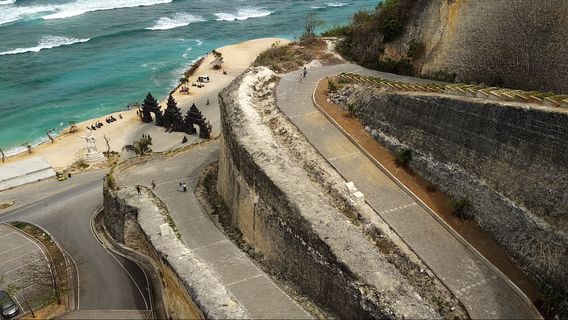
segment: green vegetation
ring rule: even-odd
[[[414,67],[411,62],[411,61],[407,59],[395,60],[388,58],[383,59],[385,60],[378,61],[374,67],[375,69],[386,72],[410,76],[414,74]]]
[[[347,106],[349,116],[350,115],[351,116],[355,116],[356,109],[353,103],[349,103]]]
[[[409,48],[407,54],[409,58],[413,60],[413,61],[421,58],[424,54],[425,50],[425,46],[423,42],[412,40],[409,45]]]
[[[472,214],[471,209],[471,201],[467,198],[459,198],[461,199],[451,201],[451,205],[453,210],[453,214],[458,217],[465,219],[469,218]]]
[[[337,91],[338,90],[338,86],[337,85],[333,80],[329,79],[328,82],[328,91],[329,93],[333,93]]]
[[[379,31],[383,36],[383,41],[388,43],[398,38],[402,34],[409,19],[409,14],[414,1],[410,0],[386,0],[377,6],[377,13],[376,17]]]
[[[407,148],[397,151],[395,154],[395,161],[398,166],[405,167],[409,165],[409,164],[412,160],[412,150]]]
[[[353,29],[351,25],[340,25],[331,28],[323,32],[322,32],[320,36],[325,37],[347,37],[352,35]]]
[[[456,73],[450,73],[446,71],[442,70],[437,70],[439,71],[436,71],[425,73],[421,75],[422,78],[431,79],[436,81],[449,82],[455,82],[456,77]]]

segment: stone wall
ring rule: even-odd
[[[266,68],[254,68],[246,72],[221,93],[220,101],[223,142],[219,166],[218,189],[233,217],[233,223],[243,234],[244,240],[262,256],[263,261],[281,277],[291,282],[301,293],[306,295],[320,307],[341,318],[409,318],[439,317],[435,307],[417,293],[416,289],[394,264],[388,261],[365,235],[357,225],[356,217],[351,219],[343,213],[349,209],[338,208],[327,191],[313,179],[323,179],[328,173],[318,165],[325,160],[309,157],[314,150],[304,149],[297,153],[303,159],[292,157],[283,139],[294,145],[304,143],[300,137],[292,133],[293,126],[280,126],[284,119],[275,116],[274,74]],[[309,175],[302,166],[303,161],[317,173],[318,177]],[[277,140],[271,129],[283,135]]]
[[[426,178],[457,199],[465,197],[472,201],[476,221],[516,258],[520,266],[532,275],[568,293],[568,223],[568,124],[568,112],[555,108],[524,107],[512,104],[483,103],[479,101],[424,94],[402,94],[383,91],[365,86],[357,86],[350,102],[354,103],[357,117],[372,130],[378,141],[394,151],[409,147],[413,152],[412,165]]]

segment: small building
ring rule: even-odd
[[[216,57],[210,64],[214,70],[220,70],[222,68],[222,64],[223,62],[222,57]]]

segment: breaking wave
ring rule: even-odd
[[[151,6],[159,4],[163,4],[172,2],[172,0],[79,0],[61,4],[52,4],[28,6],[9,6],[3,9],[0,18],[0,25],[6,24],[20,20],[41,18],[49,20],[52,19],[62,19],[76,16],[91,12],[143,6]],[[0,3],[7,3],[14,0],[0,0]]]
[[[25,48],[19,48],[7,51],[1,52],[0,51],[0,55],[9,55],[25,53],[32,52],[38,52],[45,49],[49,49],[62,46],[71,45],[77,43],[82,43],[86,42],[90,40],[90,38],[83,39],[60,37],[62,36],[43,36],[38,42],[37,46],[33,47]]]
[[[327,3],[326,6],[331,7],[341,7],[349,5],[349,3],[339,2],[334,2],[330,3]]]
[[[249,7],[239,9],[236,13],[215,13],[216,19],[218,21],[226,21],[245,20],[251,18],[255,18],[268,16],[274,13],[263,8]]]
[[[0,3],[0,5],[5,5],[12,4],[16,3],[16,0],[1,0]]]
[[[201,22],[206,20],[202,18],[204,17],[189,14],[185,13],[176,13],[172,18],[168,17],[163,17],[158,20],[154,26],[145,29],[152,30],[167,30],[185,26],[195,22]]]

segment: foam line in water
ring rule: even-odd
[[[0,55],[10,55],[31,52],[38,52],[45,49],[49,49],[62,46],[71,45],[77,43],[82,43],[86,42],[90,40],[90,38],[82,39],[62,37],[60,36],[43,36],[38,42],[37,46],[33,47],[25,48],[19,48],[7,51],[1,52],[0,51]]]
[[[1,0],[0,3],[0,5],[5,5],[12,4],[16,3],[16,0]]]
[[[251,7],[240,8],[236,13],[227,13],[223,12],[219,13],[215,13],[216,19],[218,21],[226,21],[245,20],[251,18],[265,17],[273,13],[272,11],[269,11],[263,8]]]
[[[350,3],[338,2],[333,2],[329,3],[327,3],[325,4],[329,7],[341,7],[346,6]]]
[[[176,28],[186,26],[192,23],[206,21],[203,17],[190,14],[186,13],[177,13],[172,17],[162,17],[157,21],[155,25],[145,29],[152,30],[167,30]]]
[[[62,19],[79,15],[89,12],[109,10],[115,9],[145,6],[150,6],[158,4],[170,3],[173,0],[101,0],[97,1],[89,0],[80,0],[74,2],[62,5],[60,7],[55,13],[43,16],[43,19]]]
[[[151,6],[159,4],[163,4],[172,2],[172,0],[76,0],[76,1],[60,4],[51,4],[24,6],[9,6],[3,7],[0,16],[0,25],[26,19],[34,19],[41,18],[49,20],[52,19],[62,19],[81,15],[90,12],[144,6]],[[11,1],[16,2],[13,0],[0,0],[1,2],[7,4]]]

